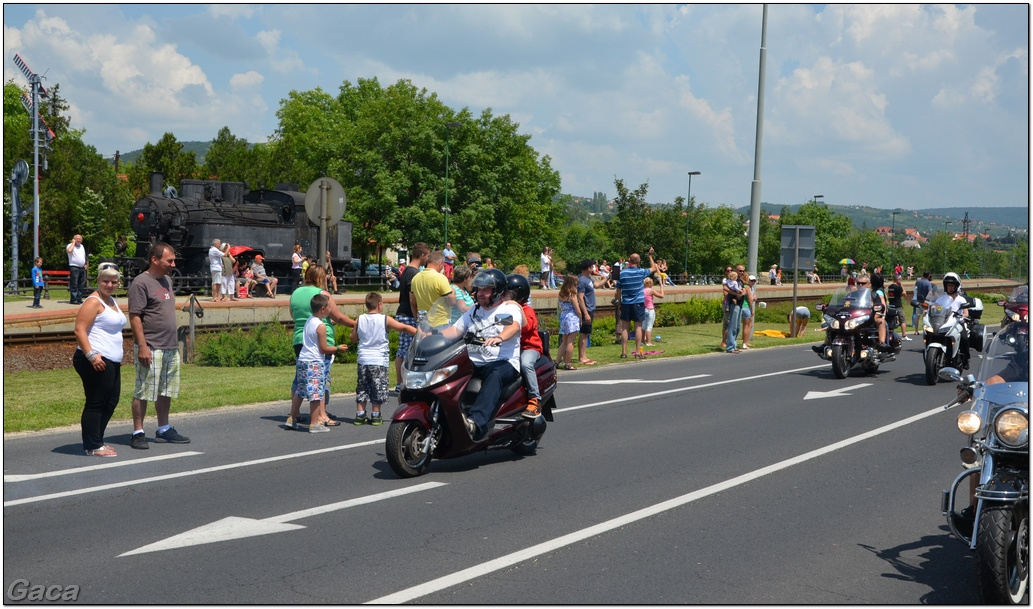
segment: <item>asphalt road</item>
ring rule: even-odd
[[[8,437],[4,441],[4,600],[17,580],[45,586],[80,586],[80,603],[428,603],[437,604],[622,603],[850,604],[978,603],[973,564],[964,546],[950,536],[939,512],[939,494],[960,470],[958,452],[965,438],[954,427],[955,412],[939,408],[955,394],[952,383],[925,386],[919,341],[877,373],[840,379],[807,347],[794,346],[741,353],[649,361],[562,373],[556,396],[560,407],[536,455],[522,458],[502,450],[432,464],[429,474],[415,480],[399,480],[386,464],[384,440],[387,428],[343,426],[318,436],[284,430],[287,405],[228,409],[188,416],[172,416],[175,427],[194,441],[188,445],[152,444],[147,452],[128,448],[129,423],[114,424],[107,439],[121,454],[110,461],[83,457],[78,429]],[[335,398],[329,410],[350,417],[352,402]],[[146,431],[153,440],[153,416]]]

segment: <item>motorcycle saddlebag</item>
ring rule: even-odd
[[[969,342],[971,348],[982,353],[984,345],[987,343],[986,329],[985,325],[977,323],[973,325],[972,329],[970,333]]]

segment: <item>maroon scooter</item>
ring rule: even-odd
[[[467,430],[464,417],[473,404],[482,382],[474,376],[474,366],[468,354],[468,345],[483,344],[483,338],[473,331],[451,339],[422,322],[405,359],[398,409],[394,413],[387,434],[386,447],[388,462],[395,473],[404,478],[420,476],[427,471],[432,460],[461,457],[480,450],[507,449],[519,455],[534,455],[548,422],[554,421],[552,411],[555,406],[556,366],[549,354],[549,335],[540,330],[545,353],[535,363],[540,394],[541,414],[532,419],[524,416],[527,394],[520,376],[501,391],[501,400],[495,408],[489,430],[481,440],[474,441]]]

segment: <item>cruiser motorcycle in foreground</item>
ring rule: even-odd
[[[475,375],[468,349],[483,344],[483,332],[471,331],[451,339],[440,332],[445,326],[433,327],[423,320],[404,362],[399,406],[393,415],[385,443],[389,465],[396,474],[405,478],[419,476],[426,472],[433,458],[442,459],[459,457],[486,449],[507,449],[517,454],[526,456],[534,454],[549,422],[553,421],[552,411],[555,406],[556,367],[549,355],[548,333],[539,330],[545,350],[536,365],[542,412],[533,419],[523,415],[528,396],[521,376],[504,388],[492,418],[495,424],[481,440],[473,440],[467,430],[464,417],[475,399],[482,382]],[[442,305],[440,300],[432,308],[429,319],[436,319],[434,308]]]
[[[1004,316],[1001,323],[1002,329],[1012,322],[1017,322],[1028,323],[1029,285],[1023,285],[1015,288],[1007,300],[1001,300],[997,303],[1004,308]]]
[[[823,324],[827,329],[827,338],[825,344],[814,349],[822,359],[831,361],[834,375],[840,379],[846,378],[851,369],[859,365],[868,373],[875,372],[882,363],[893,361],[902,348],[901,337],[893,331],[897,326],[897,316],[889,309],[886,314],[888,350],[880,351],[877,325],[874,317],[876,308],[870,288],[864,287],[856,290],[840,289],[834,291],[828,305],[818,303],[817,307],[823,314]]]
[[[1012,323],[993,338],[984,355],[978,376],[962,377],[957,369],[946,367],[940,373],[941,377],[959,382],[959,396],[944,408],[971,402],[969,408],[958,414],[957,427],[969,440],[960,452],[963,470],[942,494],[941,511],[947,519],[951,533],[974,552],[981,596],[986,603],[1028,603],[1029,557],[1029,484],[1028,381],[1029,375],[1028,324]]]

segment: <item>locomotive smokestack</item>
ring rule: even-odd
[[[162,172],[150,172],[150,196],[160,197],[163,196],[162,191],[164,176]]]

